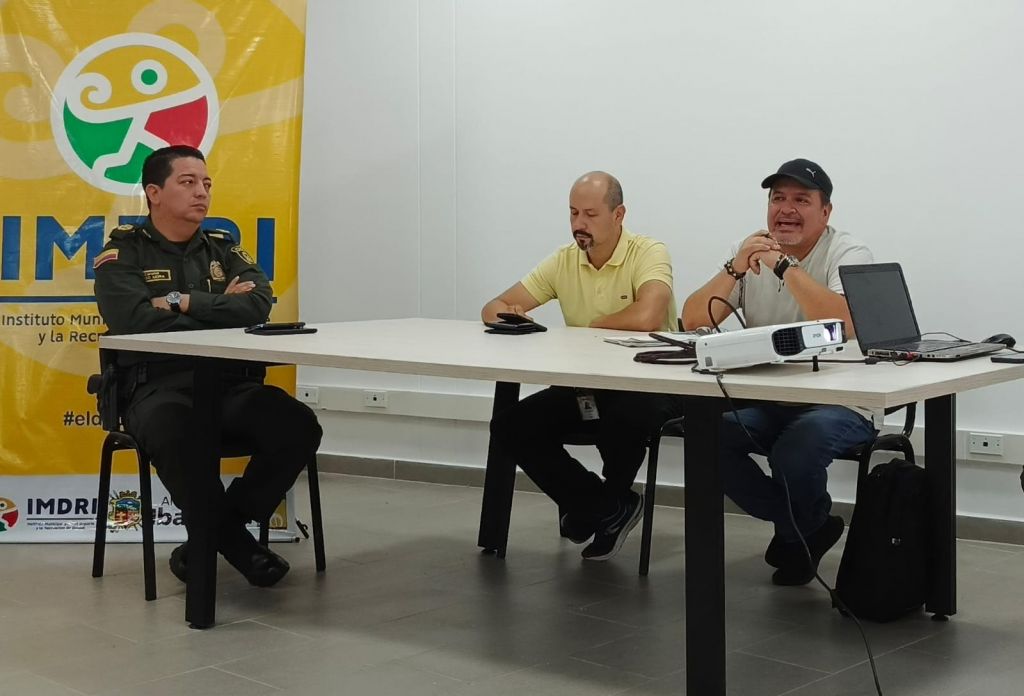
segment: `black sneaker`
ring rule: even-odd
[[[619,551],[629,533],[636,525],[642,516],[643,510],[643,495],[630,490],[625,501],[621,502],[619,512],[607,522],[601,524],[595,534],[594,539],[588,546],[584,548],[581,554],[585,560],[600,561],[608,560]]]
[[[807,557],[800,543],[790,544],[779,544],[782,549],[780,555],[782,563],[772,575],[772,581],[774,585],[789,586],[805,585],[814,579],[820,561],[827,551],[833,547],[843,535],[844,521],[840,516],[829,516],[821,528],[806,537],[806,541],[813,563],[809,567]],[[800,547],[798,553],[796,547]]]
[[[592,525],[583,525],[575,522],[567,512],[560,517],[560,536],[576,544],[583,544],[590,540],[594,535],[595,531]]]

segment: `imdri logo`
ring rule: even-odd
[[[0,497],[0,532],[5,532],[16,526],[19,516],[19,512],[15,503],[9,499]]]
[[[110,497],[108,521],[113,528],[130,530],[140,528],[142,523],[142,502],[139,494],[135,491],[126,490],[112,493]]]
[[[144,33],[126,33],[105,38],[83,50],[68,66],[57,81],[51,107],[51,125],[57,146],[67,164],[78,176],[95,187],[119,195],[138,195],[142,162],[154,150],[173,144],[192,145],[207,154],[215,139],[218,126],[219,103],[214,83],[205,67],[194,55],[177,43],[162,36]]]

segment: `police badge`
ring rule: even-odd
[[[210,262],[210,276],[213,281],[224,281],[226,277],[223,267],[219,261],[214,260]]]

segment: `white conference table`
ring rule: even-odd
[[[272,363],[495,381],[495,412],[517,401],[520,383],[688,395],[684,471],[686,490],[686,692],[710,696],[725,693],[724,564],[723,494],[717,461],[718,424],[727,404],[714,377],[691,372],[690,365],[655,365],[633,362],[634,350],[605,343],[600,338],[622,332],[580,328],[554,328],[545,333],[521,335],[487,335],[476,321],[405,319],[320,324],[316,334],[259,336],[236,329],[100,337],[100,348],[196,357],[195,436],[191,439],[196,457],[207,465],[192,468],[197,477],[216,477],[219,464],[219,373],[225,361]],[[808,363],[763,366],[728,372],[722,381],[732,399],[845,405],[881,409],[924,400],[926,469],[932,492],[931,515],[935,533],[936,574],[925,609],[940,619],[956,613],[955,534],[955,393],[1024,378],[1024,366],[997,364],[983,358],[953,363],[915,363],[907,366],[822,363],[816,373]],[[198,504],[189,524],[190,556],[185,619],[197,629],[214,625],[215,618],[216,549],[210,541],[208,509]],[[515,472],[514,464],[492,445],[488,457],[478,543],[485,551],[505,557]]]

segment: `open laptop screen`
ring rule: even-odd
[[[919,329],[901,268],[898,263],[884,263],[846,266],[841,266],[839,270],[845,295],[850,309],[857,339],[862,351],[878,346],[890,346],[920,339]]]

